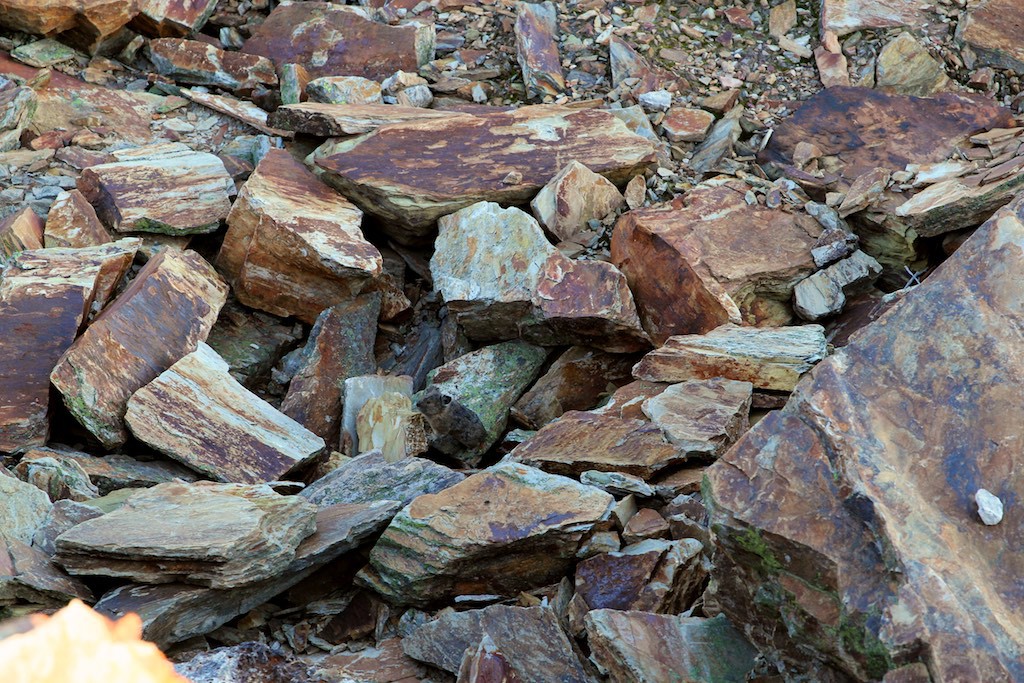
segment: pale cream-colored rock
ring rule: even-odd
[[[603,218],[623,204],[624,198],[614,184],[577,161],[572,161],[545,185],[530,204],[534,215],[544,228],[559,240],[570,240],[578,233],[586,229],[588,220]]]
[[[879,53],[876,62],[876,72],[875,87],[882,90],[908,95],[923,97],[949,88],[951,82],[945,71],[942,63],[934,58],[909,32],[904,32],[886,44]]]
[[[58,361],[50,377],[71,413],[108,448],[114,448],[128,439],[123,419],[128,399],[140,388],[155,378],[183,356],[193,351],[207,336],[226,298],[228,289],[209,264],[194,252],[167,248],[154,255],[116,300],[103,311]]]
[[[460,595],[485,594],[516,595],[519,591],[545,584],[563,575],[572,562],[583,536],[597,524],[608,519],[614,498],[599,489],[516,463],[500,463],[438,493],[420,496],[396,516],[370,553],[369,566],[362,570],[356,580],[394,603],[422,605]]]
[[[331,104],[347,104],[351,105],[378,104],[383,103],[381,86],[377,81],[357,76],[327,76],[311,80],[306,87],[306,94],[310,101]]]
[[[837,209],[840,217],[844,218],[852,213],[866,209],[881,202],[883,198],[883,193],[890,181],[891,173],[889,169],[879,167],[866,172],[856,178],[846,192],[846,196],[841,205]]]
[[[383,262],[379,251],[364,238],[360,226],[363,213],[340,195],[319,181],[285,150],[272,149],[265,155],[243,187],[227,218],[229,228],[215,263],[234,286],[236,296],[244,304],[283,316],[293,315],[311,324],[324,309],[353,297],[371,280],[382,273]]]
[[[826,356],[827,347],[823,328],[819,325],[807,325],[777,328],[754,328],[724,325],[702,335],[682,335],[670,337],[662,347],[647,354],[634,368],[634,378],[659,382],[680,382],[693,379],[706,379],[718,377],[751,382],[755,388],[788,391],[793,389],[800,377]]]
[[[137,0],[1,0],[0,5],[0,24],[10,29],[41,35],[67,34],[65,39],[91,52],[132,20],[138,11]]]
[[[360,410],[357,418],[358,452],[363,453],[373,450],[380,450],[387,461],[391,462],[421,454],[428,449],[427,434],[429,430],[423,415],[413,409],[411,398],[406,394],[394,392],[387,392],[368,400]]]
[[[0,467],[0,493],[3,497],[4,505],[0,507],[0,537],[14,540],[31,545],[33,536],[38,528],[42,526],[52,505],[45,492],[28,483],[24,482],[10,474],[6,469]]]
[[[749,428],[749,416],[752,387],[750,382],[716,378],[705,380],[694,380],[672,385],[656,396],[646,399],[641,406],[644,414],[665,433],[666,439],[692,457],[714,458],[721,454]]]
[[[78,188],[93,206],[105,225],[119,232],[141,231],[178,235],[213,232],[230,211],[229,190],[234,191],[234,185],[221,160],[213,154],[195,151],[180,143],[165,143],[113,152],[116,161],[85,168],[78,180]]]
[[[851,85],[848,68],[848,62],[845,55],[840,52],[836,53],[828,50],[823,46],[818,46],[813,52],[820,79],[824,88],[841,87],[847,87]]]
[[[118,509],[74,526],[57,538],[55,561],[72,574],[120,577],[150,583],[167,583],[179,581],[215,588],[239,587],[275,576],[293,560],[299,543],[315,531],[316,507],[299,497],[279,495],[269,487],[207,482],[171,482],[135,493]]]
[[[205,343],[200,343],[195,351],[183,357],[154,380],[137,391],[128,401],[125,421],[135,437],[159,451],[219,481],[248,484],[275,481],[323,452],[326,444],[323,440],[246,389],[230,375],[228,364]]]
[[[794,290],[794,309],[800,317],[811,322],[839,313],[846,304],[846,295],[854,293],[863,287],[872,284],[882,271],[880,264],[874,258],[857,249],[852,255],[817,272],[799,283]]]

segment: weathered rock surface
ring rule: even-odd
[[[268,123],[279,128],[323,137],[353,135],[371,132],[385,125],[415,121],[443,119],[467,115],[416,107],[370,103],[331,103],[306,102],[281,106],[268,117]]]
[[[187,484],[175,482],[161,485],[136,493],[118,509],[75,526],[56,539],[56,561],[72,574],[98,575],[129,578],[150,583],[166,583],[181,581],[214,588],[238,587],[275,576],[293,561],[298,544],[315,530],[316,507],[299,498],[279,495],[268,487],[202,482]]]
[[[38,98],[34,90],[28,87],[16,87],[0,92],[0,153],[20,148],[20,137],[37,112]]]
[[[827,350],[823,328],[819,324],[777,328],[749,328],[725,325],[703,335],[681,335],[669,338],[662,347],[647,354],[634,368],[634,378],[657,382],[680,382],[692,379],[706,379],[718,377],[753,383],[754,388],[788,391],[793,389],[800,377],[826,356]]]
[[[139,14],[131,21],[131,27],[144,34],[164,37],[171,36],[183,36],[199,31],[214,11],[217,4],[216,0],[137,0]]]
[[[356,76],[330,76],[313,79],[306,85],[306,94],[310,102],[357,105],[378,104],[383,103],[381,85],[373,80]]]
[[[229,228],[216,263],[232,284],[241,303],[282,316],[293,315],[311,324],[322,311],[332,305],[350,299],[383,270],[380,252],[365,240],[360,229],[362,213],[343,197],[321,183],[285,150],[272,149],[263,158],[240,192],[227,217]]]
[[[96,605],[97,611],[114,616],[121,616],[130,612],[138,614],[142,621],[144,637],[164,647],[197,635],[205,634],[287,590],[380,531],[394,515],[399,507],[395,501],[378,501],[373,503],[324,507],[316,513],[315,531],[298,544],[292,560],[265,579],[226,589],[209,588],[177,583],[154,585],[129,584],[107,593]],[[296,501],[295,497],[281,497]]]
[[[815,370],[783,411],[770,414],[707,472],[710,521],[716,536],[716,600],[760,646],[779,650],[784,658],[805,670],[825,666],[853,678],[877,679],[895,667],[923,661],[934,680],[1013,680],[1024,676],[1020,618],[1014,611],[1019,585],[1011,568],[1018,561],[1016,507],[1009,505],[1004,523],[989,528],[976,518],[974,494],[984,487],[1005,501],[1017,497],[1022,485],[1006,446],[1020,429],[1020,387],[1006,379],[1019,373],[1018,328],[1021,322],[1021,291],[1016,285],[1024,236],[1024,200],[1019,199],[997,213],[920,286]]]
[[[949,88],[951,81],[945,73],[942,63],[932,57],[924,47],[908,32],[904,32],[884,46],[877,58],[875,87],[885,91],[921,97],[925,97]]]
[[[353,680],[368,683],[410,683],[423,680],[427,675],[423,666],[405,654],[402,649],[404,639],[395,637],[387,639],[375,645],[356,652],[340,652],[327,657],[312,666],[314,673],[328,680]]]
[[[742,681],[753,668],[756,651],[737,629],[721,616],[709,619],[654,614],[636,611],[609,610],[590,611],[585,618],[587,634],[593,660],[616,683],[658,683],[662,681]]]
[[[706,137],[709,129],[715,120],[714,115],[702,109],[680,108],[669,109],[661,124],[666,137],[673,142],[702,142]]]
[[[342,414],[342,388],[344,379],[373,373],[376,369],[373,350],[380,310],[380,295],[375,292],[358,297],[350,302],[340,303],[320,313],[308,337],[306,344],[293,361],[296,366],[288,391],[281,405],[281,411],[320,437],[332,447],[337,444],[341,432]]]
[[[312,680],[306,673],[306,667],[292,656],[285,654],[266,644],[259,642],[247,642],[236,645],[218,648],[197,654],[186,662],[179,663],[174,667],[177,673],[186,677],[192,683],[242,683],[246,681],[259,681],[263,683],[305,683]]]
[[[80,502],[91,500],[100,496],[98,489],[92,484],[87,474],[82,467],[72,460],[59,459],[52,457],[44,451],[36,451],[25,454],[14,469],[14,473],[21,479],[45,492],[50,500],[54,502],[65,499]]]
[[[545,229],[559,240],[569,240],[588,227],[588,220],[603,218],[621,206],[625,200],[613,183],[576,161],[572,161],[544,186],[531,202],[533,214]]]
[[[223,308],[206,341],[229,365],[231,374],[244,386],[251,389],[260,386],[270,377],[273,367],[302,340],[304,331],[300,323],[283,320],[265,313],[251,310],[230,299]]]
[[[382,500],[395,500],[405,506],[418,496],[437,493],[462,481],[465,475],[432,461],[420,458],[407,458],[393,462],[387,461],[381,452],[369,452],[353,458],[303,489],[300,495],[321,508],[336,504],[367,503]]]
[[[813,322],[840,312],[845,305],[847,294],[852,294],[870,286],[882,271],[881,265],[874,259],[858,249],[850,256],[819,271],[797,284],[794,290],[794,310],[803,319]]]
[[[935,16],[928,11],[932,5],[937,3],[933,0],[925,0],[921,2],[909,2],[905,0],[823,0],[821,9],[822,28],[841,36],[863,29],[878,29],[907,26],[916,28],[934,21]]]
[[[73,462],[85,472],[92,484],[96,486],[102,496],[117,490],[127,488],[146,488],[178,479],[187,482],[195,481],[198,477],[194,472],[172,461],[164,460],[143,461],[123,454],[113,454],[100,457],[62,447],[42,447],[25,451],[23,457],[27,458],[35,454],[45,455],[63,462]]]
[[[598,489],[512,462],[493,466],[441,492],[418,497],[397,515],[370,553],[370,565],[359,574],[359,581],[395,604],[426,604],[463,594],[493,594],[512,595],[527,588],[542,585],[565,572],[585,533],[608,518],[614,499]]]
[[[713,458],[725,452],[749,427],[749,415],[752,387],[749,382],[717,378],[700,381],[689,381],[671,385],[658,395],[643,401],[642,408],[644,414],[664,432],[667,440],[691,456]]]
[[[612,261],[624,272],[635,295],[641,321],[653,340],[660,344],[673,334],[704,333],[727,322],[767,325],[787,324],[793,316],[789,304],[794,285],[816,269],[810,251],[822,229],[811,216],[745,202],[746,185],[733,182],[695,189],[683,196],[682,200],[625,214],[616,225],[611,244]]]
[[[428,450],[428,437],[429,427],[423,414],[413,409],[411,396],[398,392],[388,392],[367,401],[357,416],[357,452],[364,453],[373,450],[380,450],[387,461],[395,461],[422,454]]]
[[[346,378],[343,382],[342,399],[342,431],[340,449],[351,456],[363,452],[359,449],[358,418],[365,405],[371,400],[386,394],[397,393],[411,397],[413,393],[412,380],[407,376],[364,375]]]
[[[218,86],[236,93],[247,93],[260,86],[275,86],[279,82],[272,60],[257,55],[224,51],[202,41],[173,38],[160,38],[149,41],[146,52],[157,72],[178,82],[196,85]]]
[[[46,554],[48,558],[56,552],[55,544],[56,538],[69,529],[84,521],[100,516],[105,513],[101,509],[89,503],[63,499],[53,503],[49,510],[43,523],[37,528],[32,540],[32,547],[36,548]]]
[[[38,249],[43,248],[43,235],[44,225],[40,218],[28,207],[3,219],[0,223],[0,260],[5,260],[19,251]]]
[[[528,201],[572,158],[619,185],[646,168],[656,157],[653,143],[630,131],[624,123],[608,112],[537,105],[510,111],[492,112],[386,126],[364,136],[324,144],[313,156],[325,179],[366,211],[395,223],[384,227],[390,236],[405,244],[424,240],[437,218],[481,201],[512,203]],[[518,182],[506,183],[510,173],[522,175]],[[437,175],[438,166],[447,169],[445,174]]]
[[[5,0],[0,6],[0,23],[10,28],[32,34],[48,35],[67,33],[67,37],[86,48],[98,46],[103,40],[117,32],[135,16],[138,11],[136,1],[126,2],[115,0],[90,0],[27,2],[23,0]]]
[[[1024,18],[1021,5],[1013,0],[989,0],[969,7],[961,19],[957,27],[957,38],[969,45],[982,63],[1020,73],[1024,72],[1024,49],[1017,37]]]
[[[79,190],[64,191],[55,198],[48,214],[44,230],[44,244],[46,248],[56,247],[73,248],[94,246],[110,242],[112,239],[108,231],[104,228],[92,206]]]
[[[25,602],[36,609],[61,607],[72,599],[93,601],[93,595],[87,586],[80,581],[71,577],[50,562],[50,555],[37,548],[10,537],[0,536],[0,609],[23,606]]]
[[[492,202],[480,202],[441,219],[431,269],[434,284],[470,338],[488,341],[520,337],[544,345],[577,344],[590,345],[612,352],[632,352],[648,347],[625,276],[607,262],[570,260],[548,242],[537,222],[528,214],[514,207],[505,209]]]
[[[130,396],[196,347],[208,334],[226,298],[227,290],[210,265],[194,252],[166,249],[151,258],[126,289],[103,312],[60,358],[51,374],[51,382],[61,394],[70,412],[109,449],[122,444],[128,438],[123,418]]]
[[[196,350],[183,357],[152,381],[138,390],[128,401],[125,421],[135,437],[159,451],[218,481],[251,484],[275,481],[324,452],[325,444],[323,440],[246,389],[229,374],[228,364],[204,343],[200,342]]]
[[[435,37],[433,24],[408,24],[393,26],[368,20],[358,10],[325,2],[304,2],[277,6],[245,43],[241,51],[270,58],[278,67],[288,63],[304,64],[311,78],[327,76],[360,76],[380,81],[399,70],[416,72],[420,66],[433,59]]]
[[[5,469],[0,468],[0,492],[3,496],[4,505],[0,507],[0,537],[30,545],[36,531],[44,522],[51,507],[51,502],[43,491],[13,476]]]
[[[216,230],[230,209],[229,190],[233,191],[234,185],[221,160],[213,154],[195,151],[180,143],[165,143],[114,152],[115,161],[85,168],[78,180],[78,188],[94,207],[99,218],[110,228],[119,232],[141,231],[177,235],[207,233]]]
[[[517,1],[515,29],[517,59],[523,74],[523,80],[526,85],[528,98],[537,98],[558,95],[566,88],[558,48],[558,33],[556,6],[550,2],[530,3]]]
[[[402,647],[407,655],[453,673],[458,673],[465,656],[474,652],[482,639],[489,638],[492,644],[523,683],[545,683],[556,680],[566,683],[581,683],[591,680],[575,652],[554,611],[546,607],[514,607],[495,605],[484,609],[443,613],[437,618],[423,625],[402,641]]]

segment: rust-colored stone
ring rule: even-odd
[[[352,135],[371,132],[384,125],[409,121],[465,116],[456,112],[440,111],[422,108],[380,104],[334,104],[313,102],[283,105],[270,114],[267,121],[270,125],[286,130],[324,137]]]
[[[226,299],[227,287],[218,277],[211,266],[194,252],[167,248],[153,256],[125,290],[103,312],[61,357],[51,374],[51,379],[71,413],[109,449],[122,444],[127,438],[123,417],[129,396],[152,380],[205,339]]]
[[[1024,7],[1016,0],[989,0],[972,5],[957,26],[957,38],[970,46],[980,59],[980,63],[1017,72],[1019,74],[1024,73],[1024,46],[1021,42],[1020,38],[1024,29]]]
[[[273,62],[262,56],[222,50],[202,41],[173,38],[159,38],[148,42],[147,53],[157,72],[182,83],[218,86],[239,93],[247,93],[260,86],[276,86],[278,79]]]
[[[72,190],[68,192],[63,192],[56,197],[47,216],[43,239],[46,247],[86,247],[99,245],[112,241],[109,232],[104,228],[92,206],[80,191]]]
[[[566,88],[557,44],[558,36],[557,14],[554,3],[548,2],[534,3],[516,2],[515,36],[517,57],[527,89],[527,97],[536,98],[558,95]]]
[[[790,301],[794,285],[816,269],[810,252],[822,228],[810,215],[748,204],[745,199],[746,184],[735,180],[720,185],[699,187],[684,195],[681,201],[626,213],[617,223],[611,242],[612,261],[624,272],[634,293],[642,323],[657,345],[673,334],[703,333],[729,321],[757,325],[781,325],[792,320]]]
[[[0,261],[21,251],[43,248],[43,236],[44,226],[42,221],[31,209],[27,207],[5,218],[0,224]]]
[[[285,150],[273,149],[266,154],[241,190],[227,218],[229,228],[216,261],[218,267],[233,285],[236,296],[244,304],[283,316],[293,315],[311,324],[322,310],[357,295],[369,281],[382,273],[383,262],[379,251],[363,238],[360,228],[362,213],[342,196],[323,184]]]
[[[197,32],[203,27],[217,5],[217,0],[137,0],[139,12],[130,25],[133,29],[147,35],[164,37],[183,36]]]
[[[33,34],[50,35],[65,33],[64,39],[87,49],[94,48],[125,26],[138,13],[137,0],[0,0],[0,26]]]

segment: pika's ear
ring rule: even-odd
[[[448,406],[451,402],[451,397],[446,395],[442,395],[441,400],[442,404]]]

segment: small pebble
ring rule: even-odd
[[[975,495],[975,500],[978,506],[978,514],[984,524],[989,525],[995,525],[1002,521],[1003,515],[1003,504],[999,498],[987,490],[982,488],[977,491]]]

